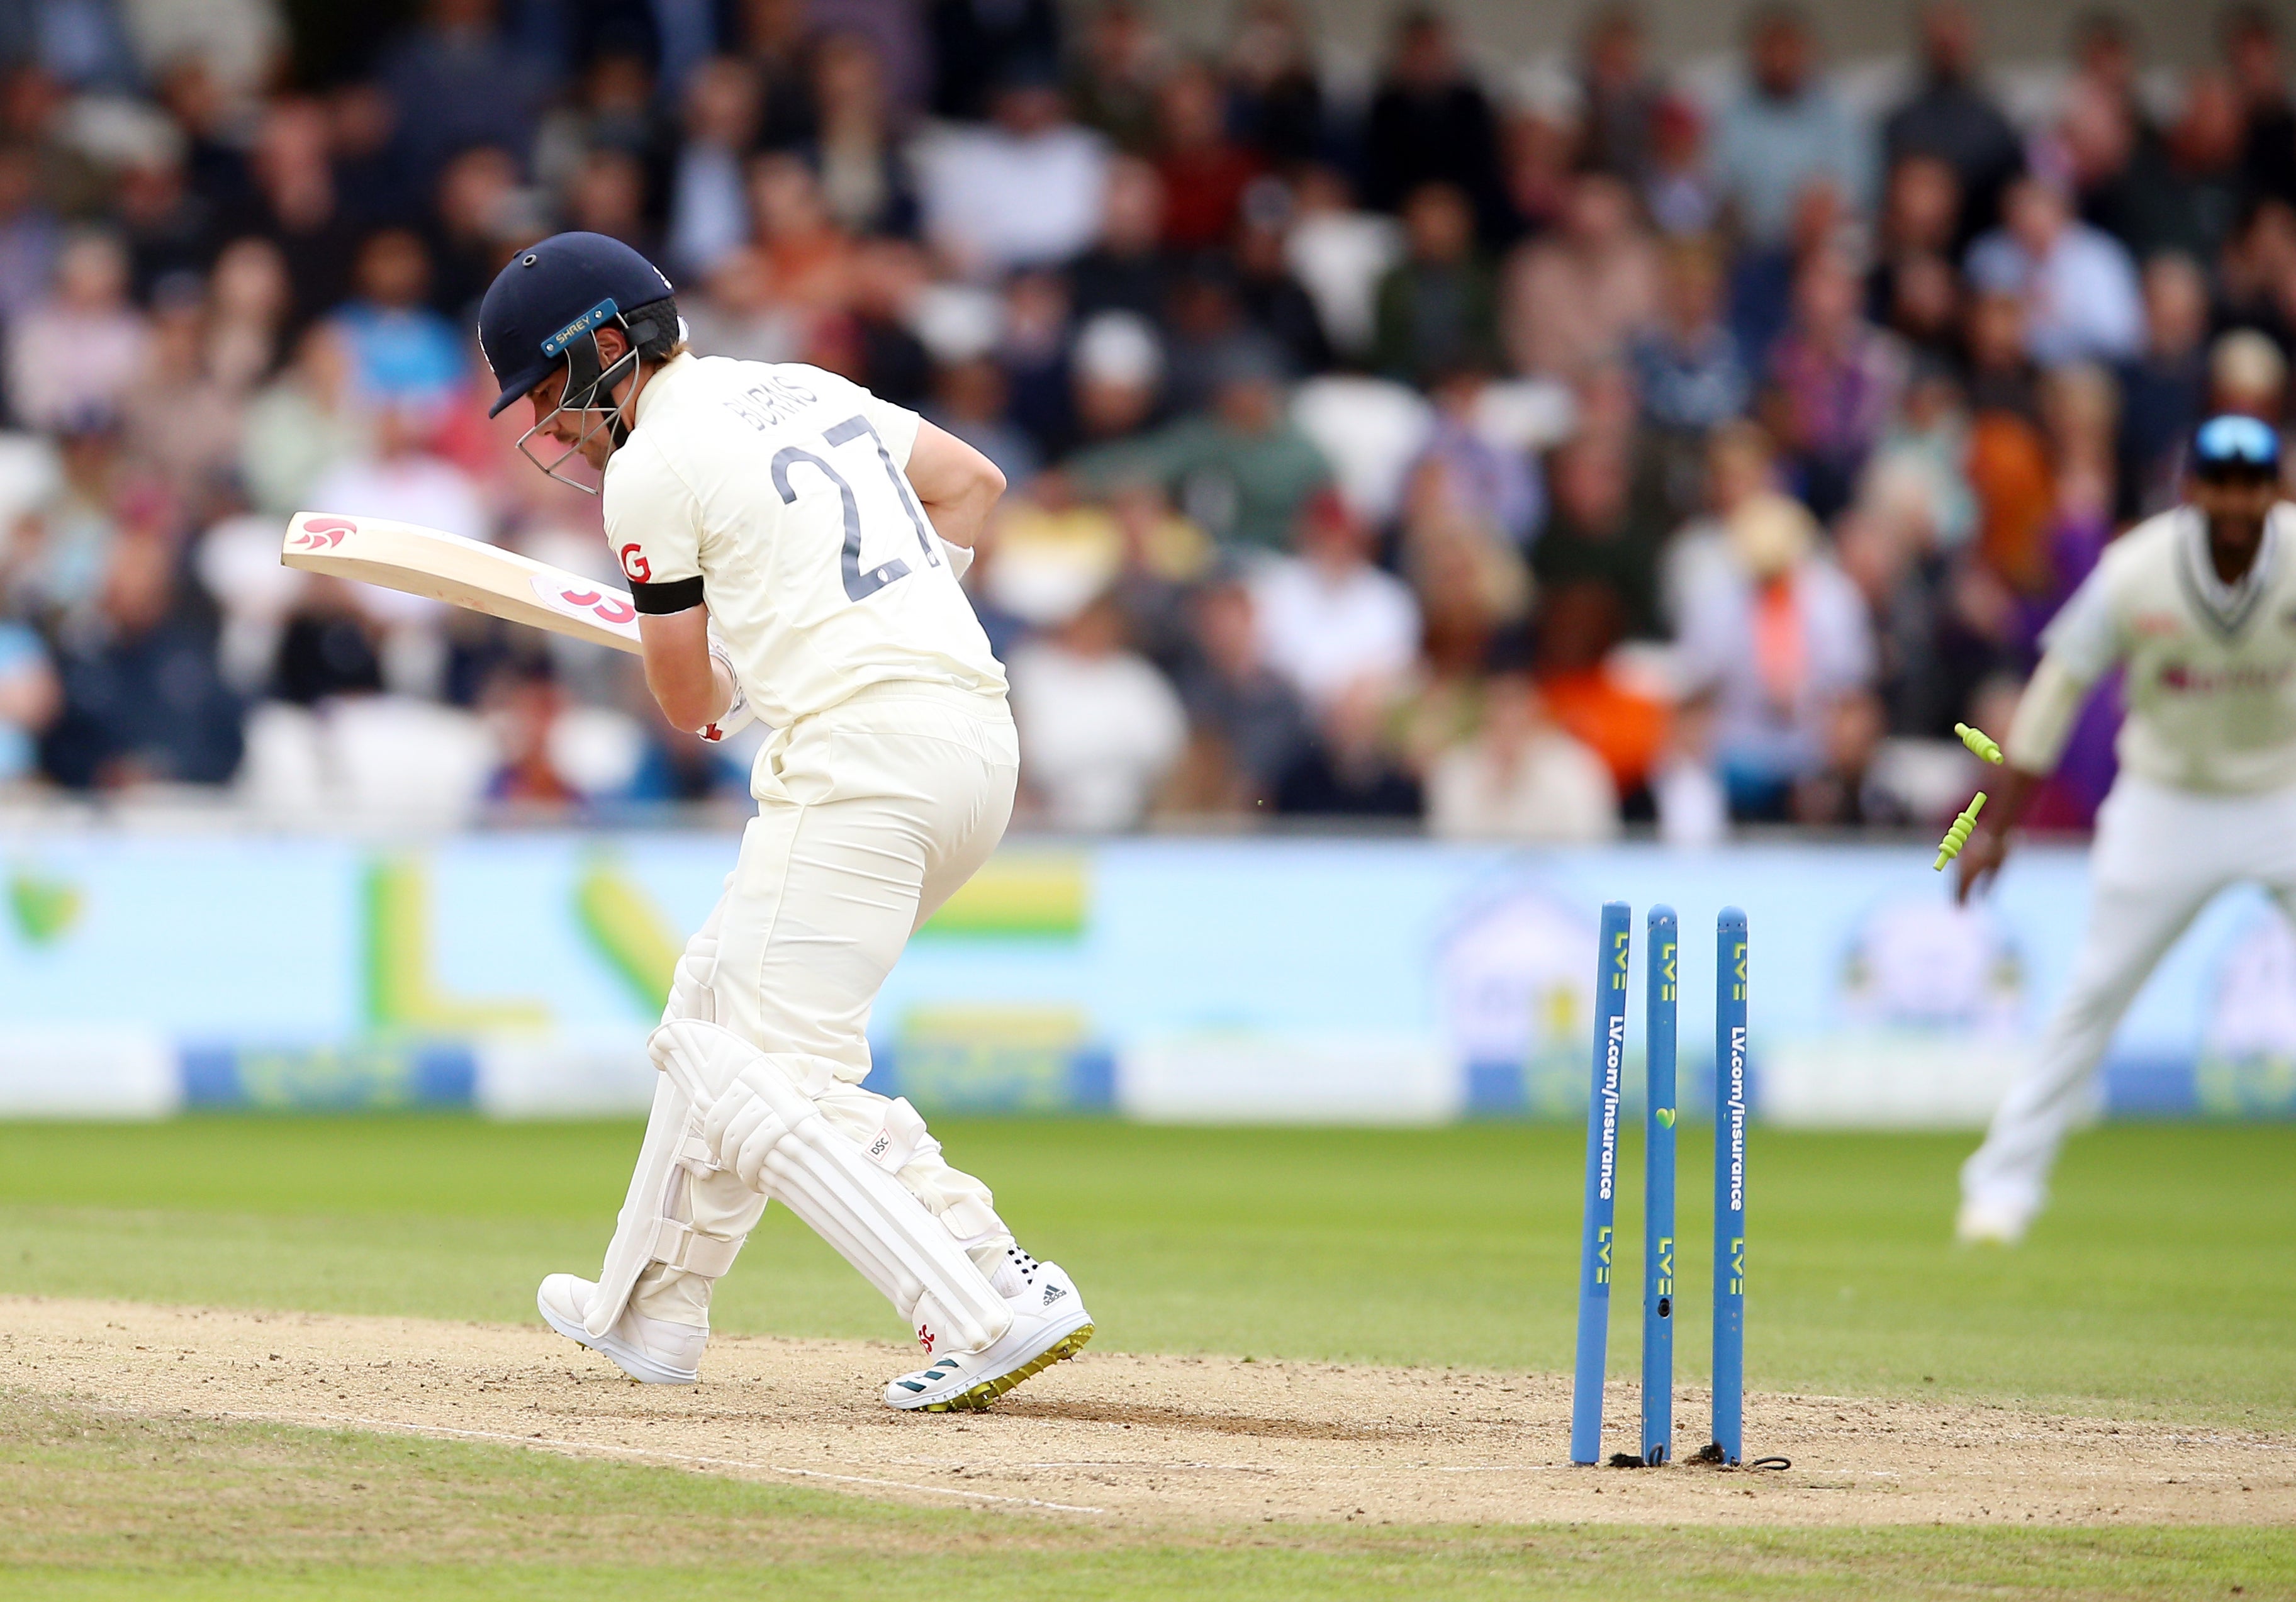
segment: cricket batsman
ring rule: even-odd
[[[578,456],[601,472],[604,528],[638,609],[645,680],[666,718],[681,730],[724,730],[753,717],[771,727],[750,778],[758,809],[716,908],[683,953],[650,1054],[661,1073],[635,1173],[597,1280],[551,1274],[537,1298],[549,1325],[649,1383],[695,1384],[712,1292],[771,1199],[795,1212],[892,1302],[922,1345],[929,1364],[887,1384],[894,1409],[973,1409],[1086,1343],[1094,1327],[1071,1279],[1019,1249],[984,1183],[950,1166],[910,1104],[865,1089],[872,1003],[910,934],[989,857],[1013,805],[1019,752],[1003,674],[958,579],[1004,479],[981,454],[918,416],[817,367],[697,357],[688,351],[668,280],[639,253],[608,236],[566,232],[522,251],[495,279],[480,308],[480,341],[500,391],[494,413],[528,400],[535,419],[518,448],[554,479]]]
[[[2013,1083],[1981,1147],[1964,1165],[1957,1234],[1965,1242],[2017,1243],[2043,1204],[2049,1171],[2067,1131],[2095,1105],[2096,1072],[2117,1023],[2167,949],[2217,891],[2241,880],[2259,883],[2296,916],[2296,525],[2280,494],[2280,440],[2269,425],[2232,414],[2207,420],[2192,439],[2185,504],[2144,522],[2116,541],[2045,632],[2043,654],[2005,743],[2005,779],[1959,857],[1956,896],[1964,900],[2003,864],[2012,831],[2037,786],[2054,768],[2090,687],[2115,664],[2124,667],[2127,714],[2116,743],[2120,774],[2099,812],[2092,858],[2093,900],[2070,982],[2036,1057]]]

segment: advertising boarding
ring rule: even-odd
[[[1477,1117],[1580,1118],[1587,1093],[1596,914],[1606,899],[1633,906],[1636,974],[1649,906],[1667,902],[1681,917],[1683,1101],[1695,1114],[1712,1049],[1714,917],[1729,904],[1749,914],[1754,1111],[1769,1123],[1953,1128],[1980,1123],[2034,1043],[2074,958],[2087,901],[2082,853],[2038,846],[2021,853],[1990,901],[1957,909],[1920,848],[1793,844],[1679,853],[1653,846],[1529,851],[1394,840],[1146,839],[1085,842],[1015,839],[920,932],[882,994],[872,1024],[873,1085],[939,1110],[1115,1113],[1147,1120],[1407,1123]],[[7,907],[0,921],[0,1114],[159,1115],[186,1107],[346,1108],[473,1105],[504,1116],[570,1116],[642,1111],[652,1088],[644,1048],[685,937],[706,917],[736,850],[733,837],[703,833],[504,834],[405,841],[59,832],[0,836]],[[2296,1113],[2296,939],[2264,897],[2235,890],[2206,909],[2133,1005],[2112,1049],[2099,1112],[2116,1116],[2285,1117]]]

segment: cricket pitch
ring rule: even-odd
[[[18,1296],[0,1298],[0,1387],[74,1405],[144,1416],[247,1420],[477,1442],[1026,1516],[1159,1525],[1317,1522],[1449,1525],[1543,1521],[1669,1524],[2260,1524],[2296,1519],[2296,1434],[2052,1415],[2011,1406],[1752,1393],[1746,1403],[1748,1453],[1792,1458],[1786,1471],[1578,1468],[1567,1463],[1568,1380],[1557,1376],[1088,1351],[1035,1379],[985,1415],[917,1416],[887,1410],[877,1393],[914,1357],[890,1343],[733,1336],[713,1339],[699,1387],[644,1387],[544,1327]],[[1620,1382],[1609,1396],[1605,1450],[1626,1448],[1635,1427],[1634,1387]],[[1677,1453],[1699,1447],[1706,1394],[1685,1385],[1677,1395]]]

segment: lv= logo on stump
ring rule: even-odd
[[[1730,1467],[1785,1468],[1785,1458],[1742,1458],[1746,1138],[1748,1117],[1748,937],[1745,914],[1732,907],[1718,917],[1716,971],[1713,1397],[1710,1441],[1692,1460]],[[1669,907],[1655,906],[1648,913],[1645,975],[1646,1087],[1641,1450],[1611,1457],[1611,1466],[1662,1466],[1673,1459],[1672,1384],[1677,1288],[1676,1177],[1677,999],[1681,955],[1677,916]],[[1613,1253],[1620,1109],[1624,1082],[1632,908],[1611,901],[1601,910],[1570,1452],[1574,1465],[1599,1464]]]

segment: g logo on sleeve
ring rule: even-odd
[[[621,547],[619,554],[621,569],[633,582],[644,583],[651,580],[651,566],[639,544],[632,543]]]

